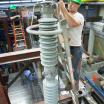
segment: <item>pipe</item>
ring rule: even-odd
[[[89,35],[88,48],[88,52],[91,56],[93,53],[94,44],[95,36],[95,32],[93,28],[92,29],[92,24],[91,22],[90,34]]]
[[[104,91],[102,90],[100,89],[102,88],[97,87],[94,83],[94,82],[90,80],[86,75],[85,78],[86,82],[87,80],[87,84],[88,82],[90,86],[103,98],[104,98]]]

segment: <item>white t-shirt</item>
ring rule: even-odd
[[[69,38],[71,39],[70,42],[70,46],[81,46],[81,41],[82,43],[81,37],[84,24],[84,19],[83,15],[78,12],[74,14],[75,19],[79,21],[80,21],[81,25],[77,26],[78,27],[69,28],[69,32],[68,30],[69,34]]]

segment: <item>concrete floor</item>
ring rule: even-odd
[[[9,88],[8,93],[11,103],[12,104],[35,104],[35,103],[43,100],[43,96],[41,90],[41,89],[37,81],[34,81],[34,83],[32,83],[25,78],[23,78],[19,77],[17,81]],[[14,78],[16,74],[11,74],[9,80],[10,78],[10,80]]]

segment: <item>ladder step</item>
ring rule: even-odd
[[[17,46],[18,48],[25,47],[27,46],[25,45],[21,45]]]
[[[22,33],[22,30],[16,30],[17,33]]]
[[[19,33],[15,35],[17,36],[20,35],[18,36],[22,35],[22,33]]]
[[[18,26],[15,26],[15,28],[19,28],[23,26],[20,25],[16,25]]]
[[[15,40],[18,42],[26,40],[24,39],[19,39],[21,40]]]
[[[22,30],[22,28],[15,28],[15,30]]]
[[[18,35],[15,37],[20,38],[22,39],[23,38],[22,35]]]
[[[14,33],[7,33],[11,35],[12,34]]]
[[[12,32],[14,30],[9,30],[9,32]]]

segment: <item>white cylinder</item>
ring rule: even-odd
[[[58,102],[58,83],[56,79],[54,80],[49,81],[45,79],[43,81],[43,86],[44,96],[45,104],[57,104]]]

